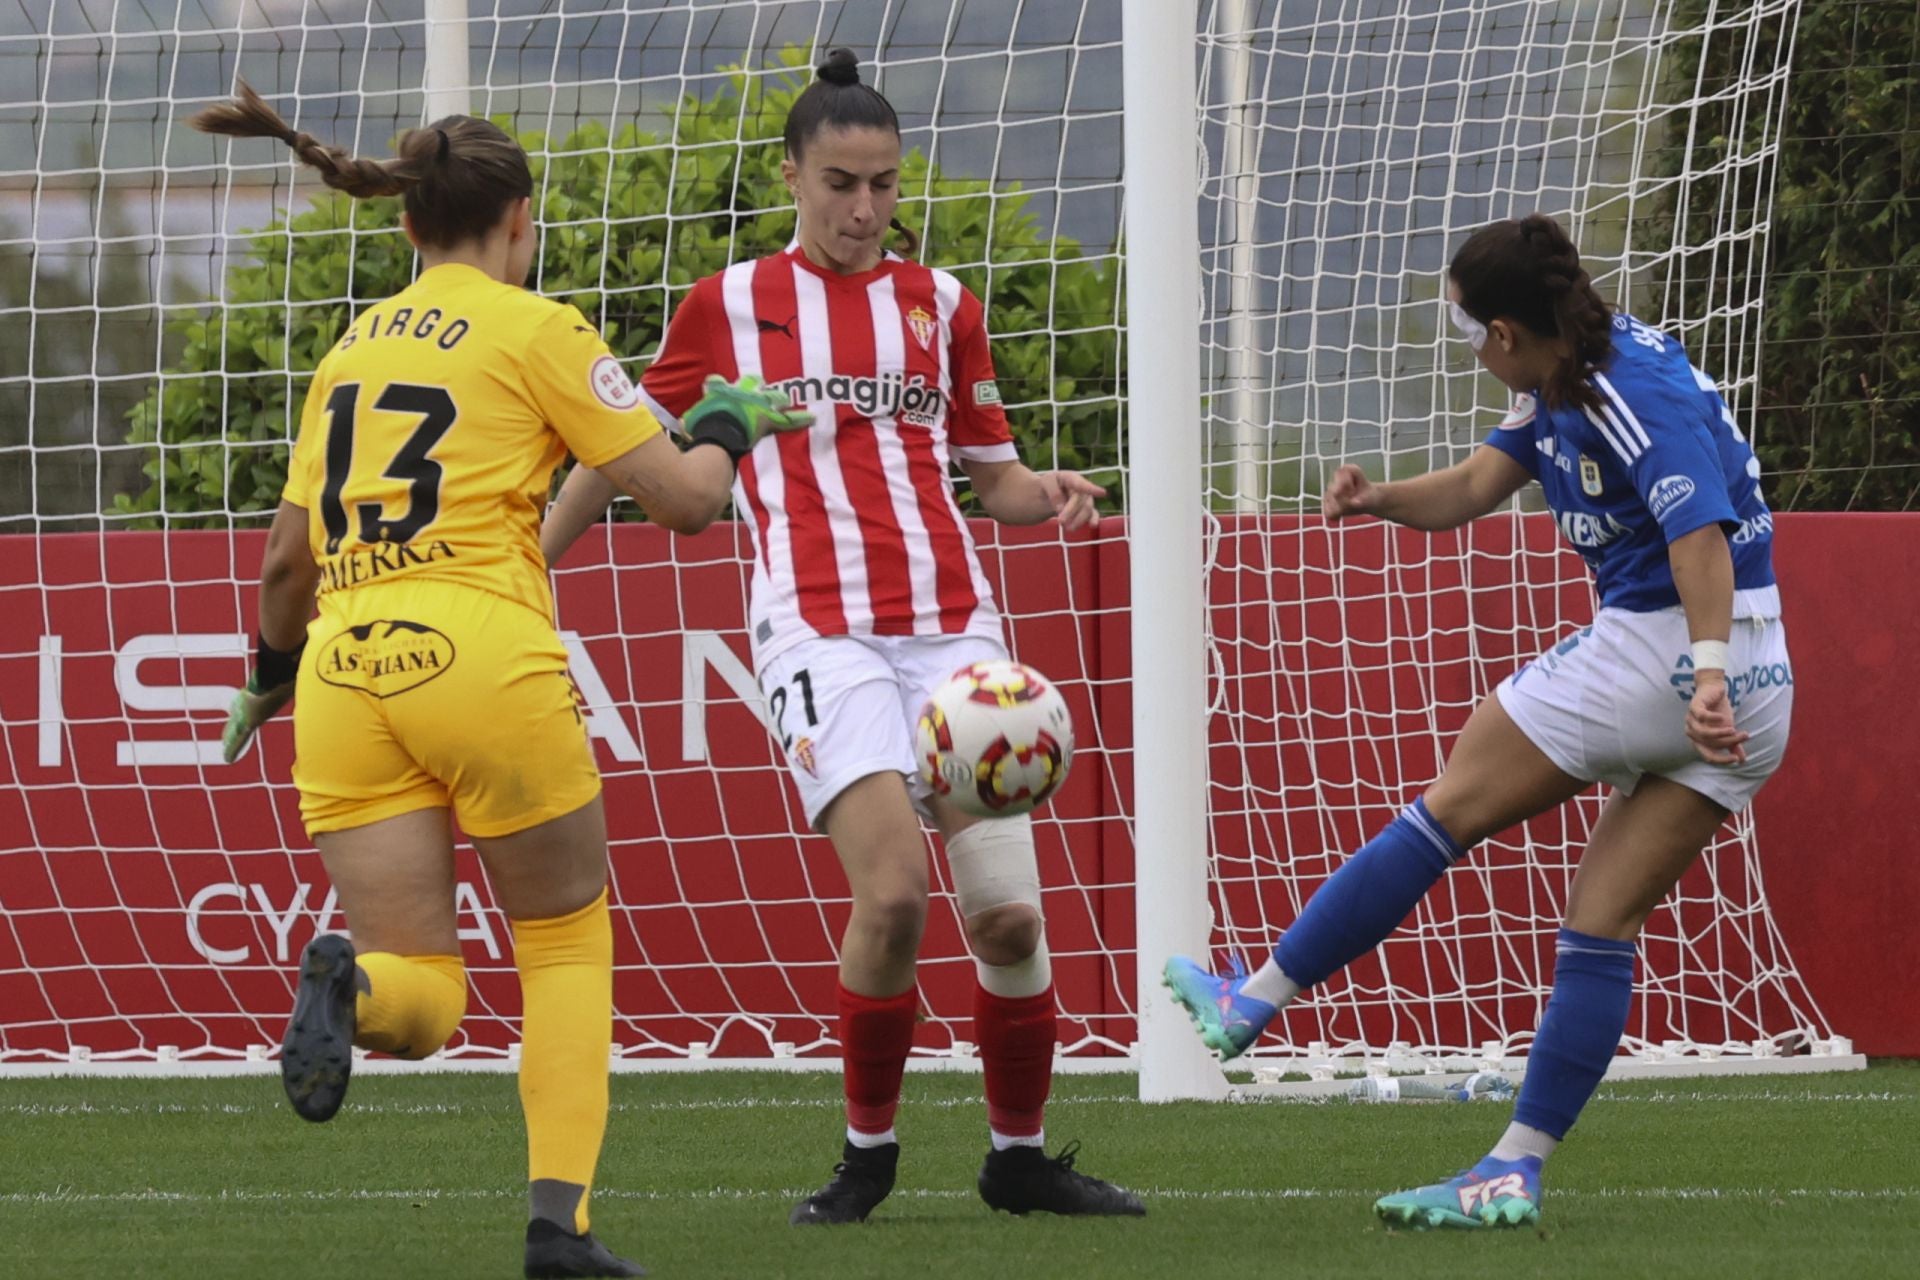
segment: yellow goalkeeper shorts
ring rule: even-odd
[[[469,586],[415,579],[323,596],[301,663],[294,706],[296,753],[293,775],[309,835],[356,827],[418,809],[449,806],[467,834],[484,838],[511,834],[573,811],[599,795],[601,784],[562,644],[550,620],[532,608]]]

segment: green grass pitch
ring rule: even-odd
[[[1505,1125],[1509,1108],[1496,1103],[1357,1106],[1345,1102],[1139,1105],[1125,1076],[1062,1076],[1048,1114],[1049,1146],[1080,1138],[1082,1168],[1140,1190],[1150,1206],[1145,1220],[1082,1221],[994,1216],[971,1190],[986,1143],[977,1077],[931,1074],[908,1077],[901,1184],[866,1227],[793,1229],[785,1224],[790,1202],[824,1180],[841,1144],[837,1076],[774,1074],[620,1075],[593,1213],[596,1232],[661,1277],[795,1278],[1377,1276],[1912,1276],[1920,1272],[1920,1064],[1885,1064],[1865,1073],[1622,1084],[1604,1088],[1550,1168],[1541,1230],[1420,1234],[1386,1229],[1369,1213],[1373,1196],[1446,1175],[1479,1157]],[[280,1100],[277,1080],[0,1079],[0,1275],[184,1277],[517,1277],[523,1209],[523,1139],[513,1081],[508,1075],[360,1076],[337,1121],[320,1127],[298,1121]]]

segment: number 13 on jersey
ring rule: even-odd
[[[358,518],[358,539],[363,543],[407,543],[420,534],[439,514],[443,467],[429,455],[456,422],[457,406],[445,387],[407,383],[390,383],[381,391],[371,406],[378,412],[411,416],[416,421],[402,443],[386,459],[379,475],[404,486],[405,511],[391,518],[386,496],[353,504]],[[351,531],[344,495],[353,468],[362,385],[344,382],[333,389],[325,404],[328,417],[323,486],[320,505],[326,537],[325,554],[336,554]]]

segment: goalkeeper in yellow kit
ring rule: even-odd
[[[528,1130],[530,1194],[526,1276],[644,1275],[588,1234],[588,1198],[606,1123],[612,1020],[612,953],[602,788],[558,635],[538,531],[553,472],[568,451],[633,497],[658,524],[691,533],[723,509],[738,460],[762,434],[806,425],[782,396],[710,379],[706,398],[683,419],[694,446],[682,451],[664,435],[623,368],[579,311],[523,289],[536,246],[528,157],[508,135],[487,121],[457,115],[403,135],[388,161],[360,160],[293,130],[244,83],[238,97],[194,117],[202,131],[283,140],[331,186],[356,197],[400,195],[422,270],[410,289],[364,309],[316,369],[263,562],[256,666],[231,712],[223,746],[230,762],[297,689],[295,777],[303,819],[337,891],[352,937],[319,936],[306,949],[282,1055],[282,1077],[292,1106],[308,1120],[328,1120],[342,1103],[355,1046],[407,1057],[428,1056],[451,1037],[466,1010],[466,982],[455,931],[452,816],[474,841],[513,935],[524,1000],[520,1092]]]

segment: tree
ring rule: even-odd
[[[329,191],[253,236],[246,259],[229,269],[221,302],[168,317],[180,353],[129,416],[129,443],[149,446],[143,488],[116,496],[113,509],[136,526],[215,527],[265,520],[277,504],[302,399],[312,370],[361,310],[402,290],[414,277],[415,257],[398,225],[398,200],[356,201]],[[683,98],[666,137],[629,122],[613,131],[591,123],[555,142],[535,132],[519,135],[534,161],[535,197],[545,230],[532,287],[585,311],[618,355],[634,364],[656,348],[674,299],[698,279],[736,261],[776,251],[790,241],[793,223],[779,177],[781,123],[806,79],[800,74],[770,78],[737,77],[712,99]],[[903,157],[901,218],[923,228],[924,260],[949,267],[987,303],[998,377],[1024,456],[1039,465],[1101,471],[1117,468],[1120,324],[1117,260],[1044,235],[1026,194],[937,173],[917,149]]]
[[[1781,135],[1760,353],[1760,391],[1748,425],[1764,470],[1769,501],[1779,509],[1906,510],[1920,506],[1920,239],[1913,196],[1920,188],[1920,118],[1915,117],[1920,6],[1811,0],[1800,9]],[[1686,79],[1680,101],[1742,75],[1745,40],[1779,40],[1781,17],[1744,29],[1715,29],[1704,54],[1705,83],[1694,86],[1699,57],[1675,56],[1669,64]],[[1690,169],[1705,172],[1732,147],[1758,145],[1766,113],[1700,120]],[[1704,277],[1696,271],[1681,282],[1687,315],[1709,314]],[[1696,184],[1692,219],[1710,219],[1723,201],[1706,179]],[[1704,27],[1709,0],[1686,0],[1672,21]],[[1699,55],[1698,41],[1689,41],[1681,52]]]

